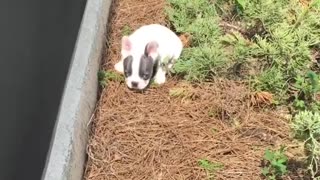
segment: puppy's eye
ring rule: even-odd
[[[124,74],[127,78],[129,76],[129,72],[128,71],[124,71]]]
[[[149,78],[149,74],[144,74],[142,78],[145,80],[147,80]]]

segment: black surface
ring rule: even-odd
[[[73,50],[85,5],[86,0],[0,0],[0,7],[0,116],[0,180],[40,180],[51,139],[52,131],[54,126],[63,89]]]

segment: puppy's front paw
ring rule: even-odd
[[[120,73],[123,73],[124,71],[123,66],[123,62],[121,61],[119,62],[114,65],[114,69]]]
[[[164,84],[166,81],[166,77],[165,73],[161,72],[160,73],[159,71],[155,77],[154,81],[155,83],[161,85],[159,84]]]

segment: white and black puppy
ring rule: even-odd
[[[141,90],[145,89],[153,78],[156,84],[161,84],[165,83],[166,79],[166,68],[162,67],[164,60],[169,60],[167,67],[169,69],[173,67],[173,63],[179,58],[183,48],[183,45],[179,37],[172,31],[168,28],[164,26],[157,24],[149,24],[151,25],[146,25],[139,28],[130,35],[122,37],[121,48],[121,60],[115,64],[114,69],[121,73],[124,73],[125,79],[127,86],[131,89]]]

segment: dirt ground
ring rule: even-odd
[[[136,93],[127,89],[125,84],[117,82],[109,82],[106,88],[102,90],[96,114],[92,122],[92,131],[88,148],[88,160],[85,172],[84,179],[89,180],[107,180],[111,179],[126,180],[132,179],[163,180],[175,179],[180,180],[189,180],[206,179],[210,174],[199,165],[199,160],[206,160],[224,165],[214,173],[216,179],[228,179],[243,180],[261,179],[261,161],[266,148],[277,148],[284,144],[291,148],[288,154],[290,158],[298,155],[288,133],[289,129],[286,117],[287,112],[278,108],[257,108],[252,106],[252,95],[243,83],[224,80],[216,80],[210,83],[191,85],[172,77],[163,86],[150,88],[144,93]],[[146,24],[152,23],[167,24],[164,12],[165,0],[120,0],[114,2],[108,37],[109,42],[104,61],[103,69],[112,70],[113,65],[120,59],[120,45],[123,27],[128,26],[134,29]],[[296,175],[292,174],[286,179],[301,179]],[[184,90],[176,95],[171,93],[175,91]],[[295,164],[290,168],[298,168]]]

